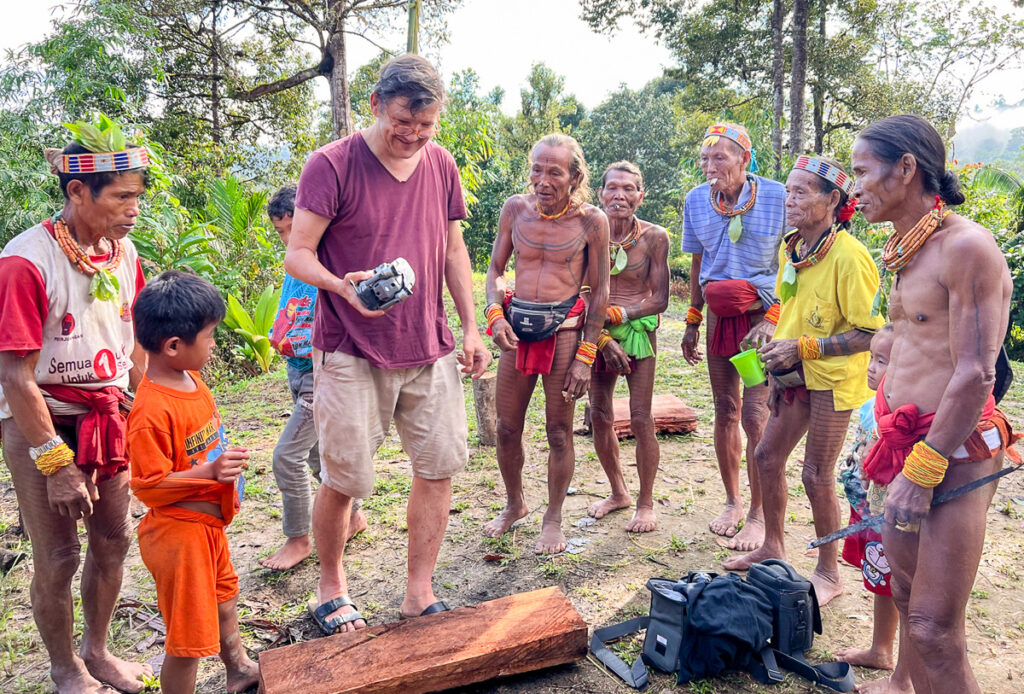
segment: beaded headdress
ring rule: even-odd
[[[97,124],[87,122],[65,123],[65,127],[73,133],[75,141],[89,151],[84,153],[66,154],[56,148],[50,148],[45,151],[45,155],[55,173],[79,174],[86,173],[115,172],[146,167],[149,163],[148,151],[143,147],[128,147],[120,126],[101,113]]]
[[[702,142],[703,146],[712,146],[717,143],[717,138],[722,137],[732,140],[741,146],[746,152],[752,152],[752,144],[750,138],[745,134],[733,127],[722,124],[715,124],[708,127],[706,131]]]
[[[821,177],[837,186],[848,196],[853,192],[854,180],[839,167],[815,157],[801,155],[796,160],[792,169],[805,170]]]

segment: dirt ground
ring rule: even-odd
[[[435,576],[435,592],[455,607],[550,585],[560,586],[590,626],[602,626],[646,613],[650,597],[643,584],[652,576],[677,577],[692,569],[718,569],[728,553],[707,530],[708,521],[720,511],[723,493],[713,455],[710,424],[713,415],[705,368],[685,365],[678,347],[683,329],[683,306],[674,301],[662,324],[656,393],[675,393],[700,412],[700,427],[693,435],[661,437],[661,466],[655,490],[660,524],[655,532],[637,537],[623,532],[630,514],[620,511],[589,527],[577,527],[589,504],[609,491],[589,438],[575,437],[578,467],[563,515],[568,538],[580,540],[580,553],[538,558],[532,551],[544,510],[546,451],[540,388],[536,391],[527,426],[527,496],[533,510],[515,531],[496,541],[483,538],[482,525],[503,507],[504,495],[493,448],[478,446],[469,384],[466,388],[470,421],[470,463],[455,480],[449,526]],[[318,577],[315,557],[286,573],[265,571],[256,561],[281,543],[280,504],[270,467],[271,451],[290,408],[283,368],[265,377],[217,386],[216,393],[231,439],[254,450],[243,509],[229,530],[233,558],[241,580],[240,608],[246,645],[258,652],[283,635],[285,643],[319,636],[304,608]],[[989,511],[985,551],[967,612],[968,648],[983,691],[994,694],[1024,691],[1024,562],[1024,472],[1003,479]],[[372,624],[397,620],[405,579],[405,497],[410,485],[410,466],[394,434],[378,452],[376,493],[364,503],[370,527],[350,543],[346,558],[352,596]],[[30,563],[24,561],[0,581],[0,692],[50,692],[46,655],[30,617],[29,598]],[[145,623],[155,601],[153,584],[134,547],[127,561],[121,605],[112,632],[112,649],[121,656],[149,661],[161,655],[157,634]],[[858,569],[843,565],[846,592],[823,609],[824,634],[816,639],[812,659],[824,660],[841,647],[870,644],[871,599],[861,586]],[[470,687],[465,692],[620,692],[628,689],[587,659],[576,664]],[[791,563],[808,575],[815,560],[802,549],[813,536],[809,506],[800,483],[800,447],[791,458],[787,546]],[[767,688],[742,675],[677,685],[671,676],[653,675],[650,692],[806,692],[814,688],[791,676],[785,685]],[[29,544],[17,531],[17,506],[6,468],[0,468],[0,547],[29,552]],[[224,691],[223,669],[215,658],[202,662],[199,692]],[[1003,404],[1014,422],[1024,428],[1024,368],[1016,369],[1020,379]],[[857,668],[857,680],[874,679],[883,673]],[[623,442],[623,462],[632,464],[634,445]],[[639,640],[618,645],[619,650],[636,655]],[[626,472],[636,492],[635,467]],[[502,555],[499,561],[486,561],[484,555]]]

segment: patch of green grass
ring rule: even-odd
[[[562,578],[565,575],[567,570],[565,566],[557,563],[554,558],[540,563],[536,570],[545,578],[554,579]]]
[[[972,590],[969,596],[973,599],[989,599],[989,592],[982,590]]]

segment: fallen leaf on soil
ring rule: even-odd
[[[499,561],[505,558],[505,556],[501,554],[488,554],[484,556],[484,560],[488,562],[492,562]]]

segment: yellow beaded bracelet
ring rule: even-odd
[[[593,364],[596,358],[597,352],[597,345],[593,343],[585,341],[581,341],[576,354],[575,359],[589,366]]]
[[[805,361],[810,360],[815,360],[821,357],[821,344],[819,339],[804,335],[798,338],[798,354],[801,360]]]
[[[51,476],[64,467],[74,462],[74,453],[66,443],[61,443],[43,454],[35,460],[35,464],[38,470],[45,476]]]
[[[492,303],[486,308],[485,313],[488,329],[492,328],[493,324],[499,320],[504,319],[504,312],[502,307],[496,303]]]
[[[703,320],[703,315],[700,310],[692,306],[689,306],[687,312],[685,322],[689,325],[695,325],[699,326]]]
[[[947,458],[923,441],[919,441],[913,447],[904,464],[902,472],[904,476],[912,482],[924,488],[933,488],[943,481],[949,463]]]
[[[607,330],[602,330],[598,337],[596,345],[598,350],[603,350],[606,345],[613,340],[610,334]]]

